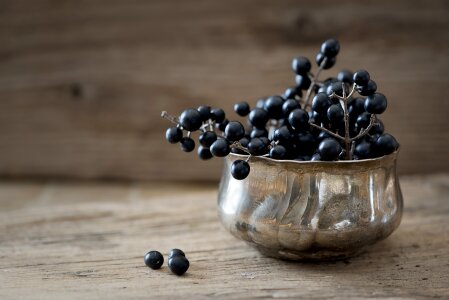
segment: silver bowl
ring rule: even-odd
[[[403,199],[396,171],[397,152],[380,158],[354,161],[320,162],[281,161],[263,157],[250,157],[251,172],[245,180],[235,180],[230,173],[231,163],[237,159],[247,159],[244,155],[231,154],[225,160],[225,165],[220,184],[218,199],[218,210],[222,225],[235,236],[247,242],[267,256],[293,260],[317,260],[342,259],[357,254],[365,247],[386,238],[400,225],[403,207]]]

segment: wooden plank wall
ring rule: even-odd
[[[25,177],[112,178],[161,180],[216,180],[220,175],[221,161],[201,162],[192,154],[184,154],[175,146],[167,144],[163,137],[167,122],[159,118],[160,110],[166,110],[178,114],[185,107],[193,107],[206,103],[223,108],[231,114],[233,102],[244,100],[254,103],[259,97],[279,93],[292,84],[293,78],[289,65],[293,56],[302,54],[313,57],[323,39],[336,36],[343,44],[336,69],[326,74],[333,75],[341,68],[367,68],[378,83],[379,89],[389,97],[389,109],[382,117],[389,131],[396,136],[402,145],[399,169],[401,173],[449,171],[449,140],[448,125],[449,101],[445,92],[449,83],[449,3],[443,0],[435,1],[297,1],[230,1],[102,0],[90,1],[72,0],[1,0],[0,5],[0,175],[8,177]]]

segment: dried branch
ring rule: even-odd
[[[373,114],[372,113],[370,120],[370,122],[367,128],[362,130],[358,135],[350,139],[352,140],[350,141],[354,141],[366,135],[372,127],[376,124],[377,124],[376,120],[376,116]]]
[[[345,138],[335,133],[324,127],[322,127],[311,122],[309,122],[309,125],[313,127],[323,131],[336,138],[344,141],[345,139]]]

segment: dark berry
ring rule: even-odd
[[[295,80],[297,87],[300,90],[307,90],[310,86],[311,82],[310,78],[306,75],[296,75]]]
[[[211,107],[209,106],[201,106],[197,108],[197,109],[201,116],[202,121],[206,121],[210,119],[211,117]]]
[[[369,80],[367,84],[362,86],[357,85],[357,90],[359,94],[363,96],[367,96],[371,95],[375,93],[377,89],[377,85],[373,80]]]
[[[311,69],[311,64],[308,58],[304,57],[297,57],[293,59],[292,64],[292,70],[297,74],[307,74]]]
[[[186,152],[190,152],[194,150],[195,146],[195,144],[194,140],[188,137],[183,137],[180,142],[180,144],[182,151]]]
[[[335,64],[336,62],[336,58],[334,57],[327,57],[322,53],[321,52],[317,54],[316,58],[316,62],[318,66],[322,66],[323,69],[328,69],[332,68]],[[324,62],[325,58],[327,60]],[[325,63],[324,64],[324,65],[321,64]]]
[[[234,111],[240,116],[244,117],[248,115],[250,111],[250,107],[248,103],[246,102],[240,102],[234,105]]]
[[[230,121],[227,125],[224,132],[227,139],[232,142],[237,141],[243,138],[245,134],[245,130],[243,126],[240,122],[234,121]]]
[[[248,145],[248,150],[252,155],[256,155],[257,156],[266,154],[268,150],[267,146],[265,142],[259,138],[252,138]]]
[[[288,128],[286,127],[288,126],[282,126],[280,127],[274,131],[273,136],[273,140],[278,142],[282,144],[287,144],[291,142],[292,138],[292,134]]]
[[[363,138],[361,141],[357,143],[354,149],[354,154],[360,159],[366,159],[371,157],[371,144],[365,140]]]
[[[175,248],[173,249],[171,249],[168,255],[168,259],[170,259],[175,256],[184,256],[185,258],[185,254],[182,250]]]
[[[201,127],[202,123],[202,119],[200,113],[195,109],[186,109],[186,110],[182,112],[179,118],[180,123],[183,128],[188,131],[195,131],[199,129]]]
[[[301,108],[299,103],[297,100],[293,99],[288,99],[283,103],[282,108],[283,114],[286,116],[288,116],[292,110],[299,108]]]
[[[287,88],[284,93],[283,96],[284,99],[296,99],[296,97],[300,97],[302,96],[302,92],[295,87],[289,87],[291,88]]]
[[[326,138],[319,143],[318,150],[322,161],[333,161],[337,159],[342,149],[340,143],[336,140],[332,138]]]
[[[343,88],[345,88],[345,95],[348,95],[348,91],[349,92],[346,87],[341,81],[337,81],[330,84],[327,89],[327,95],[330,96],[333,94],[335,94],[341,97],[343,96]]]
[[[319,113],[313,110],[311,120],[309,121],[317,125],[321,126],[322,124],[326,126],[328,125],[329,121],[327,118],[327,111],[324,112],[324,114]],[[316,130],[316,128],[311,128],[311,130]]]
[[[212,145],[211,144],[210,151],[214,156],[219,157],[223,157],[227,156],[230,152],[230,146],[228,141],[224,139],[220,138],[221,139],[217,139]]]
[[[353,82],[358,85],[361,86],[366,86],[370,79],[370,74],[365,70],[357,70],[353,75]]]
[[[265,101],[265,99],[259,99],[256,103],[256,108],[259,108],[263,109]]]
[[[313,99],[312,104],[312,110],[317,112],[321,114],[326,114],[329,107],[332,104],[327,94],[323,93],[317,93]]]
[[[316,148],[316,140],[314,136],[310,133],[302,133],[304,134],[299,134],[297,138],[297,144],[298,146],[297,153],[303,156],[307,156],[311,155],[315,152]]]
[[[256,108],[252,110],[249,115],[249,120],[252,125],[258,128],[264,128],[269,119],[269,117],[268,112],[263,109],[260,108]]]
[[[274,119],[278,119],[282,118],[283,114],[282,108],[284,101],[284,99],[280,96],[272,96],[268,98],[267,99],[264,104],[264,110],[268,112],[269,116],[269,118]]]
[[[316,94],[320,93],[324,93],[327,94],[327,91],[328,85],[322,84],[324,85],[320,86],[316,92]]]
[[[337,40],[332,38],[325,41],[321,46],[320,52],[324,54],[325,56],[330,57],[334,57],[338,54],[340,49],[340,45],[338,41]]]
[[[311,158],[311,161],[321,161],[321,157],[319,153],[315,153]]]
[[[287,151],[285,147],[281,145],[276,145],[270,150],[269,154],[271,158],[276,159],[283,159],[286,157],[287,153]]]
[[[183,136],[183,134],[182,130],[176,127],[170,127],[172,128],[168,128],[166,132],[166,140],[170,143],[174,144],[180,142]]]
[[[384,126],[383,122],[379,119],[377,117],[376,123],[373,125],[369,131],[369,134],[372,135],[380,134],[384,133]]]
[[[290,113],[288,117],[288,121],[292,127],[294,129],[297,131],[305,129],[308,127],[309,116],[307,112],[301,109],[295,109]]]
[[[327,111],[327,116],[330,122],[334,127],[337,126],[342,125],[340,124],[344,123],[344,111],[340,104],[334,104],[330,106]]]
[[[204,160],[208,160],[212,158],[213,156],[211,152],[210,153],[210,149],[202,146],[199,146],[198,149],[198,155],[200,159]]]
[[[175,274],[179,276],[183,275],[188,269],[190,264],[189,263],[188,259],[184,256],[180,255],[176,256],[174,256],[169,259],[169,261],[168,265],[171,271]]]
[[[249,143],[250,139],[246,137],[242,138],[239,142],[243,147],[247,148],[247,147]]]
[[[147,266],[154,270],[158,269],[163,265],[164,259],[161,253],[157,251],[149,251],[144,257],[144,261]]]
[[[367,97],[364,104],[364,107],[367,112],[373,114],[381,114],[386,110],[387,106],[387,100],[385,96],[383,94],[379,93],[374,93],[374,94]]]
[[[364,129],[368,127],[370,123],[371,118],[371,114],[367,113],[368,112],[364,112],[358,116],[356,122],[357,128],[360,129],[364,128]]]
[[[354,99],[348,103],[348,111],[350,115],[350,117],[354,118],[361,114],[361,113],[365,112],[364,103],[365,103],[365,99],[363,98],[356,98]]]
[[[332,138],[332,136],[328,133],[324,131],[321,131],[317,138],[317,139],[320,143],[321,141],[327,138]]]
[[[207,148],[209,148],[212,144],[214,142],[217,140],[217,136],[215,132],[211,131],[206,131],[199,135],[199,143],[203,146]]]
[[[231,166],[231,174],[234,178],[238,180],[242,180],[244,179],[249,175],[250,171],[250,167],[248,163],[246,161],[242,160],[237,160],[233,162]]]
[[[245,137],[239,141],[239,142],[242,147],[247,148],[248,146],[249,140],[250,142],[249,138]],[[241,154],[246,154],[248,153],[236,147],[232,147],[231,150],[232,153]]]
[[[264,128],[259,129],[259,128],[254,127],[251,132],[250,134],[250,138],[263,137],[268,137],[268,131]]]
[[[260,140],[264,143],[267,148],[268,146],[268,144],[269,146],[271,142],[270,141],[267,137],[259,137]]]
[[[345,70],[343,70],[338,73],[337,78],[340,81],[349,84],[353,85],[353,73],[351,71]]]
[[[390,154],[395,151],[399,148],[399,145],[395,138],[391,135],[387,133],[383,133],[385,134],[380,135],[375,142],[375,148],[377,153],[381,155],[386,155]]]
[[[228,125],[229,121],[230,120],[226,119],[221,122],[214,125],[216,125],[216,129],[217,127],[220,131],[224,132],[227,125]]]
[[[222,123],[225,119],[226,116],[224,111],[222,109],[218,108],[215,108],[211,110],[211,119],[215,121],[217,123]]]

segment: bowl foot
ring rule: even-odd
[[[320,249],[305,251],[300,251],[300,252],[288,249],[277,249],[267,248],[263,246],[254,243],[246,242],[251,246],[257,249],[261,253],[266,256],[279,259],[294,261],[329,261],[344,260],[358,255],[362,253],[364,249],[363,248],[347,250],[341,250],[337,251],[333,250],[318,250]]]

